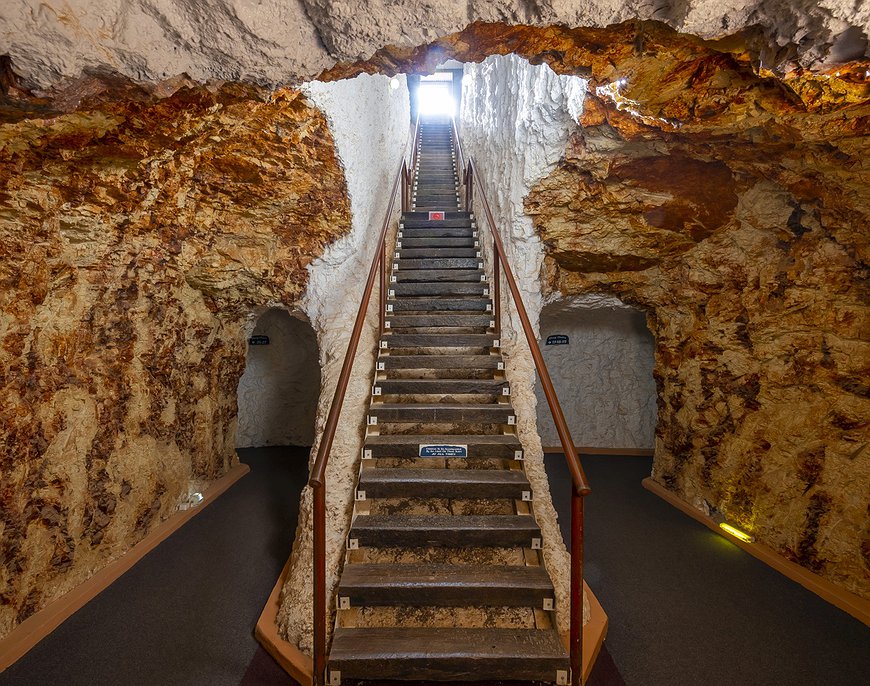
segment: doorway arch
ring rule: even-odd
[[[540,319],[541,349],[575,443],[584,448],[646,450],[653,450],[657,415],[657,392],[653,374],[655,344],[644,313],[611,296],[586,295],[557,301],[544,307]],[[536,386],[538,427],[544,447],[559,447],[559,439],[539,380]]]
[[[320,389],[320,375],[319,354],[315,332],[308,322],[293,316],[286,309],[270,308],[260,315],[248,340],[245,370],[240,380],[238,390],[238,425],[236,439],[236,448],[286,445],[311,446],[314,440],[317,406]]]

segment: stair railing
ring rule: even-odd
[[[556,428],[572,479],[570,572],[569,647],[572,686],[582,686],[583,680],[582,650],[583,644],[583,556],[584,534],[584,499],[591,491],[538,343],[536,334],[531,324],[509,262],[479,174],[472,157],[466,157],[463,153],[455,119],[452,119],[452,132],[458,163],[463,170],[462,181],[465,187],[465,210],[472,213],[476,186],[492,237],[494,318],[497,333],[501,332],[500,284],[502,271],[515,306]]]
[[[379,334],[383,335],[387,293],[386,276],[387,268],[386,241],[392,218],[397,192],[401,186],[401,207],[403,212],[408,211],[410,204],[410,193],[416,162],[419,132],[419,116],[413,128],[410,157],[407,153],[408,142],[402,156],[402,161],[395,175],[384,220],[363,292],[354,325],[314,463],[310,472],[308,484],[312,488],[313,507],[313,686],[324,686],[327,657],[327,623],[329,615],[327,604],[326,557],[326,470],[340,415],[366,317],[366,313],[376,279],[379,279]]]

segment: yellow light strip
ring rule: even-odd
[[[718,525],[719,527],[731,535],[740,540],[747,543],[751,543],[755,540],[751,535],[746,533],[727,523],[723,522]]]

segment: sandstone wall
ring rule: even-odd
[[[385,76],[362,76],[348,81],[306,84],[305,91],[326,115],[346,177],[352,212],[352,232],[334,243],[310,267],[310,281],[303,306],[317,334],[322,372],[321,394],[317,414],[318,441],[328,414],[373,255],[374,245],[383,222],[392,184],[410,133],[410,107],[405,77],[398,77],[395,88]],[[328,585],[333,588],[340,572],[353,504],[353,490],[356,480],[373,373],[377,325],[377,292],[372,299],[327,469],[327,513]],[[290,570],[277,623],[285,639],[310,651],[312,626],[312,505],[310,488],[303,493]]]
[[[542,311],[540,331],[541,349],[576,446],[653,449],[657,415],[655,383],[653,377],[654,341],[647,327],[645,314],[627,307],[615,298],[591,296],[561,299],[545,306]],[[560,442],[540,384],[536,383],[538,426],[544,446],[559,446]],[[569,345],[544,345],[548,336],[561,334],[569,337]]]
[[[30,119],[41,105],[23,102],[17,110],[4,101],[3,116],[17,121],[0,125],[0,466],[0,636],[124,552],[235,463],[236,388],[244,366],[246,321],[270,304],[298,305],[306,288],[309,264],[329,243],[352,228],[346,186],[327,121],[298,91],[263,92],[239,86],[181,88],[168,98],[155,95],[178,87],[169,83],[150,91],[134,84],[82,80],[76,98],[83,106],[72,114]],[[109,96],[116,87],[126,99]]]
[[[866,188],[868,100],[844,98],[836,82],[810,77],[791,91],[815,96],[806,106],[774,84],[750,76],[720,56],[696,57],[683,85],[674,71],[635,73],[626,86],[598,87],[601,99],[589,98],[582,122],[558,168],[529,194],[525,204],[548,248],[549,283],[564,295],[607,292],[645,310],[656,342],[655,376],[659,398],[653,478],[704,512],[721,515],[791,559],[864,597],[870,596],[866,483],[870,482],[868,362],[870,355],[867,273],[870,202]],[[683,103],[677,107],[663,84],[679,95]],[[658,111],[639,104],[667,100]]]
[[[236,436],[236,447],[250,447],[284,445],[310,446],[314,441],[315,419],[320,388],[320,371],[317,341],[313,330],[308,322],[293,316],[283,309],[270,308],[258,317],[247,337],[264,335],[269,337],[268,345],[248,345],[244,372],[239,382],[237,395],[238,425]]]
[[[541,269],[545,249],[523,209],[523,199],[530,188],[554,168],[579,115],[586,83],[578,77],[558,76],[548,66],[533,66],[521,58],[512,56],[492,56],[479,65],[466,64],[463,80],[460,129],[465,154],[474,157],[484,185],[530,320],[536,330],[542,305]],[[557,522],[543,465],[543,452],[536,424],[535,369],[527,343],[506,286],[503,281],[501,342],[511,385],[512,403],[517,413],[517,430],[524,447],[525,467],[534,490],[534,511],[543,532],[545,562],[556,587],[558,622],[563,631],[567,626],[569,559]],[[479,198],[475,211],[490,274],[492,265],[491,239]]]

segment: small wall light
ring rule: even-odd
[[[395,77],[393,77],[390,81],[390,88],[394,90],[398,89],[401,85],[399,79]]]
[[[744,542],[749,543],[754,542],[754,537],[747,533],[725,522],[720,522],[718,526],[732,536]]]

